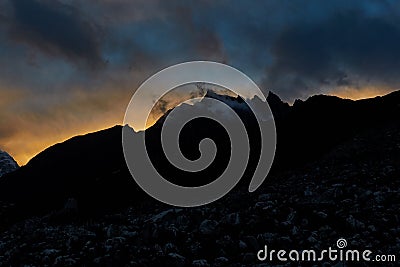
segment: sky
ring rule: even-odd
[[[381,95],[400,88],[400,2],[387,0],[377,1],[312,1],[226,1],[100,0],[96,1],[76,0],[3,0],[0,4],[0,149],[7,151],[22,165],[45,148],[74,136],[110,127],[122,123],[125,109],[132,95],[141,83],[153,74],[171,65],[193,60],[210,60],[228,64],[247,74],[266,93],[270,90],[289,102],[316,94],[328,94],[357,99]]]

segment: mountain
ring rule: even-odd
[[[75,198],[80,209],[93,211],[116,207],[149,198],[138,187],[127,170],[123,155],[121,142],[122,126],[115,127],[97,132],[75,137],[62,143],[56,144],[37,155],[26,165],[13,172],[6,175],[0,180],[0,200],[11,201],[29,211],[44,210],[62,207],[69,198]],[[270,93],[267,99],[274,115],[277,129],[277,152],[270,176],[277,176],[281,173],[304,167],[323,157],[339,146],[350,141],[359,134],[391,127],[400,130],[400,91],[381,97],[356,101],[330,96],[320,95],[311,97],[305,101],[296,101],[295,105],[290,106],[280,100],[278,96]],[[150,157],[159,172],[165,175],[166,179],[178,184],[189,186],[196,186],[210,182],[221,173],[229,160],[230,150],[229,139],[221,126],[208,119],[195,119],[189,127],[184,127],[180,137],[180,144],[183,154],[191,159],[199,158],[198,144],[205,136],[214,139],[218,149],[215,161],[205,170],[196,174],[186,174],[168,163],[163,153],[159,136],[163,124],[169,112],[154,125],[146,130],[146,141]],[[258,159],[260,137],[254,117],[241,97],[221,96],[209,91],[205,96],[222,100],[234,109],[242,120],[249,133],[251,151],[249,164],[241,183],[247,185]],[[187,112],[201,105],[201,101],[192,106],[188,105],[177,107]]]
[[[205,206],[180,209],[155,201],[140,190],[127,171],[122,152],[121,135],[124,128],[120,126],[76,137],[51,147],[40,153],[26,165],[0,178],[0,256],[0,266],[76,266],[231,266],[258,266],[256,252],[265,247],[277,249],[300,249],[305,247],[318,250],[335,245],[339,237],[347,240],[348,248],[395,255],[398,251],[400,195],[400,91],[385,96],[356,101],[321,95],[312,97],[289,106],[273,93],[269,94],[267,100],[274,114],[277,128],[277,152],[272,170],[262,186],[249,195],[247,181],[219,200]],[[170,181],[182,184],[206,183],[220,172],[229,157],[229,141],[223,129],[208,119],[196,119],[181,131],[180,145],[183,155],[192,159],[199,157],[198,142],[207,136],[215,140],[218,150],[215,160],[201,175],[187,175],[166,164],[159,140],[160,131],[167,117],[175,111],[188,113],[208,106],[201,101],[193,105],[182,105],[167,113],[153,126],[146,130],[146,141],[151,159]],[[257,158],[259,143],[254,118],[241,98],[217,95],[210,92],[205,97],[220,99],[235,110],[243,121],[250,137],[251,159],[243,180],[249,179]],[[336,266],[343,263],[334,261],[322,264]],[[143,132],[136,133],[131,129],[133,135],[140,137]],[[282,262],[274,261],[267,264],[278,265]]]
[[[384,96],[355,101],[332,96],[320,95],[313,96],[303,102],[297,101],[284,118],[276,121],[278,141],[275,161],[280,167],[284,169],[291,166],[301,166],[306,163],[316,159],[328,152],[338,145],[353,138],[356,134],[372,130],[377,130],[392,125],[399,126],[400,108],[400,90]]]
[[[163,152],[160,136],[161,131],[167,117],[169,118],[171,110],[159,119],[156,124],[146,130],[146,144],[149,149],[149,157],[159,173],[167,180],[178,185],[191,187],[204,185],[210,183],[222,174],[229,162],[231,154],[229,136],[223,126],[213,120],[204,117],[195,119],[187,123],[180,133],[179,140],[180,148],[184,156],[190,160],[194,160],[200,158],[200,152],[198,146],[201,140],[208,138],[214,140],[217,150],[215,158],[211,164],[204,170],[197,172],[186,172],[181,170],[170,164]],[[239,116],[245,127],[250,141],[250,162],[243,176],[250,179],[251,173],[255,170],[260,151],[259,145],[260,141],[260,135],[256,118],[250,108],[242,98],[216,94],[212,91],[207,91],[204,97],[218,100],[223,102],[234,110],[235,113]],[[172,117],[170,123],[175,123],[179,124],[182,120],[179,114],[187,114],[195,113],[202,110],[210,110],[214,116],[226,121],[226,123],[231,123],[229,115],[218,109],[214,110],[215,106],[204,101],[201,101],[193,105],[184,104],[175,108],[176,112]]]
[[[132,196],[135,184],[126,169],[121,145],[122,127],[116,126],[109,129],[81,136],[74,137],[64,142],[52,146],[40,153],[16,171],[2,177],[0,184],[0,199],[15,202],[20,205],[26,210],[39,211],[63,207],[68,198],[74,198],[79,200],[79,206],[83,209],[95,207],[106,208],[109,203],[121,203]]]
[[[19,168],[18,164],[17,163],[7,152],[0,150],[0,177],[1,177],[6,174],[14,171]]]
[[[291,108],[288,103],[282,101],[279,97],[279,96],[270,91],[266,99],[274,115],[275,119],[279,120],[284,119],[285,116],[289,113]]]

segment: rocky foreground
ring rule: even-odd
[[[149,266],[276,266],[278,262],[259,262],[256,256],[257,251],[265,245],[272,249],[313,249],[320,250],[335,246],[337,239],[344,238],[348,241],[347,249],[370,249],[375,254],[395,254],[398,260],[392,263],[372,264],[369,266],[400,266],[400,219],[398,213],[400,209],[400,129],[394,126],[364,134],[335,149],[323,158],[300,170],[271,176],[256,193],[247,193],[245,189],[237,189],[213,204],[198,208],[178,209],[152,201],[94,218],[84,218],[79,215],[79,203],[69,202],[64,210],[24,220],[5,228],[0,234],[0,266],[7,266]],[[286,266],[354,266],[355,263],[328,262],[292,263]],[[359,266],[368,266],[363,261]]]

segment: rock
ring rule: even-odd
[[[255,204],[255,208],[262,208],[266,206],[268,204],[266,202],[260,201],[256,203]]]
[[[125,242],[125,238],[123,237],[115,237],[111,238],[107,240],[106,239],[105,245],[108,246],[115,247],[120,245],[124,243]]]
[[[98,257],[93,260],[93,263],[97,265],[101,265],[105,264],[108,260],[108,257],[104,257],[105,256],[101,257]]]
[[[317,212],[318,217],[323,218],[321,219],[325,219],[329,216],[325,213],[323,212]]]
[[[258,196],[258,200],[262,202],[264,202],[271,199],[271,194],[262,194]]]
[[[293,226],[292,231],[291,229],[291,234],[294,236],[298,235],[299,231],[299,228],[297,226]]]
[[[182,215],[178,216],[176,220],[176,224],[182,229],[186,229],[189,225],[190,221],[188,217],[185,215]]]
[[[239,213],[231,213],[224,217],[224,218],[223,222],[227,223],[227,224],[235,226],[240,224],[240,218]]]
[[[179,213],[183,210],[181,209],[168,209],[170,210],[166,210],[154,216],[149,220],[154,223],[162,221],[168,221],[172,219]]]
[[[295,210],[291,210],[287,217],[287,221],[286,219],[287,222],[292,222],[295,217],[297,212]]]
[[[174,253],[178,252],[178,248],[172,243],[167,243],[164,247],[165,254],[166,253]]]
[[[253,236],[246,236],[245,238],[244,236],[244,241],[249,248],[253,251],[257,251],[259,248],[258,242],[257,241],[255,237]]]
[[[363,229],[365,226],[365,224],[360,221],[356,219],[351,215],[346,219],[346,222],[354,229]]]
[[[116,235],[117,234],[117,230],[116,227],[111,224],[112,225],[109,225],[106,229],[106,235],[109,239],[110,238]]]
[[[122,236],[126,238],[133,238],[138,236],[138,233],[136,231],[132,232],[125,230],[121,233],[121,237]]]
[[[210,266],[207,261],[208,260],[202,259],[198,260],[194,260],[192,263],[192,266],[197,267],[208,267]]]
[[[192,254],[196,256],[200,254],[199,253],[201,249],[202,248],[200,243],[196,241],[194,242],[190,245],[189,249]]]
[[[79,237],[77,236],[72,236],[67,240],[66,245],[68,249],[69,250],[78,248],[78,247],[80,243]]]
[[[290,237],[286,236],[281,236],[283,237],[279,237],[278,241],[282,244],[286,246],[290,245],[292,243],[292,239]]]
[[[273,233],[264,233],[259,236],[263,241],[263,243],[268,244],[273,243],[271,242],[277,238],[277,234]]]
[[[318,241],[314,236],[310,236],[307,240],[309,243],[314,244],[318,242]]]
[[[252,263],[256,261],[256,255],[253,253],[245,253],[243,256],[243,263],[250,264],[248,263]]]
[[[228,258],[224,257],[219,257],[214,260],[214,265],[217,266],[226,266],[229,262]]]
[[[169,262],[174,266],[180,267],[185,265],[185,261],[186,261],[185,257],[182,256],[176,253],[169,253],[168,256]]]
[[[246,250],[247,248],[247,247],[246,243],[241,240],[239,242],[239,248],[242,250]]]
[[[55,259],[54,264],[56,266],[76,266],[77,264],[76,260],[71,258],[68,256],[60,256]]]
[[[376,192],[372,195],[374,195],[374,199],[377,204],[378,204],[382,203],[385,199],[385,195],[380,191]]]
[[[304,192],[304,196],[309,197],[313,195],[313,193],[310,188],[310,187],[307,186]]]
[[[60,252],[60,250],[54,249],[46,249],[42,252],[42,256],[43,255],[49,256],[54,255]]]
[[[199,229],[199,230],[202,234],[206,235],[210,235],[216,232],[216,228],[218,224],[215,220],[205,220],[200,224]]]
[[[160,245],[159,244],[155,244],[154,246],[154,250],[156,254],[157,257],[163,257],[164,255],[164,253]]]

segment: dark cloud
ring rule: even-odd
[[[213,27],[213,23],[206,22],[207,18],[205,15],[210,6],[203,2],[199,2],[190,6],[178,6],[174,9],[168,8],[169,12],[171,18],[175,18],[175,24],[182,29],[176,32],[176,37],[181,40],[184,39],[189,49],[188,50],[199,59],[204,59],[225,62],[227,61],[227,57],[222,39]]]
[[[53,55],[61,55],[73,61],[83,61],[93,66],[97,66],[102,63],[102,59],[99,44],[99,33],[95,25],[84,20],[78,10],[71,6],[55,1],[19,0],[13,0],[12,4],[14,12],[11,22],[11,35],[15,40],[23,42],[36,48],[45,53]]]
[[[400,28],[397,20],[389,17],[370,17],[360,12],[346,12],[337,14],[317,23],[299,23],[286,28],[275,41],[271,49],[274,61],[267,69],[268,76],[265,84],[283,94],[286,98],[303,97],[313,93],[343,86],[351,86],[361,89],[365,86],[388,86],[399,87],[400,83],[399,71],[400,67]]]

